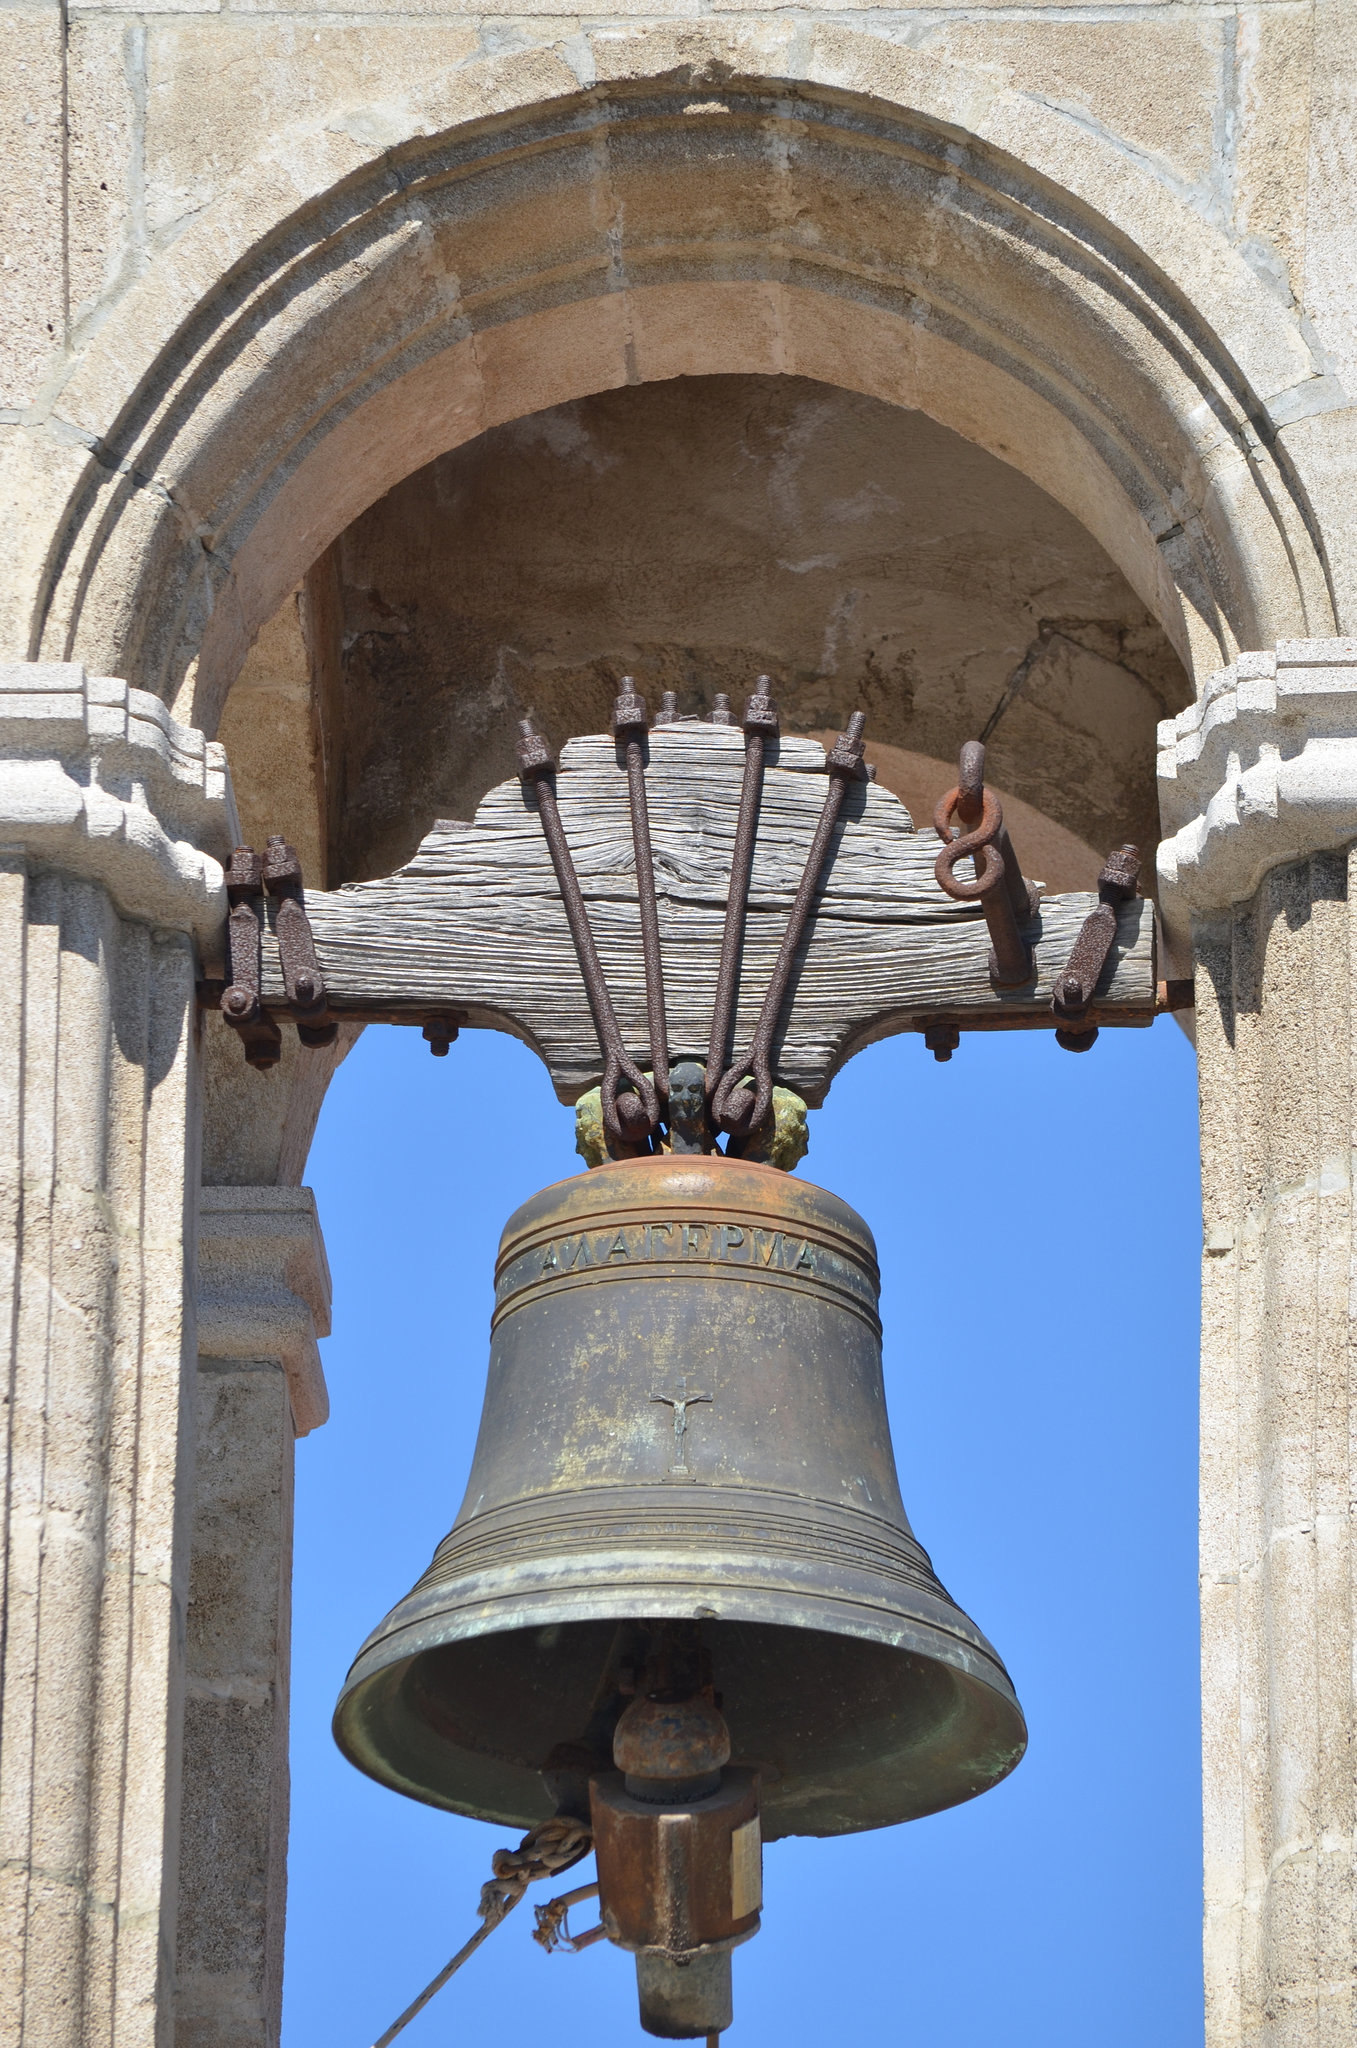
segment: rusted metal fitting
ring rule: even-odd
[[[778,733],[778,712],[770,693],[771,678],[761,674],[754,693],[747,699],[742,723],[745,735],[745,759],[734,843],[706,1069],[706,1085],[712,1101],[727,1079],[726,1067],[735,1008],[737,980],[743,944],[755,840],[763,783],[766,743]],[[713,1122],[721,1124],[713,1106]]]
[[[743,728],[747,736],[755,734],[777,737],[780,729],[778,708],[771,694],[772,678],[762,674],[757,680],[755,691],[747,698],[742,721]]]
[[[264,925],[264,861],[251,847],[241,846],[235,849],[225,877],[229,908],[227,930],[229,982],[220,999],[220,1012],[227,1023],[239,1034],[247,1063],[258,1069],[272,1068],[280,1059],[281,1033],[261,1005],[262,937]]]
[[[960,1032],[954,1025],[945,1023],[926,1026],[923,1033],[925,1046],[940,1064],[950,1060],[960,1044]]]
[[[730,2026],[733,2015],[730,1951],[757,1931],[762,1901],[758,1779],[754,1771],[729,1767],[730,1742],[724,1719],[704,1692],[677,1698],[638,1698],[623,1712],[614,1737],[615,1772],[598,1774],[590,1780],[591,1821],[597,1860],[601,1924],[611,1941],[636,1954],[641,2027],[666,2039],[711,2036]]]
[[[628,776],[628,789],[646,989],[647,1016],[654,1088],[662,1107],[669,1090],[669,1061],[660,934],[645,777],[647,720],[645,701],[636,692],[633,678],[625,676],[614,707],[613,730]],[[647,1135],[656,1127],[647,1124]]]
[[[623,741],[634,738],[643,740],[648,728],[647,706],[645,700],[636,693],[633,677],[625,676],[621,679],[622,688],[615,700],[612,717],[612,731],[616,739]]]
[[[967,742],[960,751],[958,784],[937,803],[933,824],[944,845],[935,862],[935,875],[940,887],[956,901],[980,901],[991,939],[989,972],[997,988],[1022,987],[1034,977],[1032,953],[1018,927],[1035,913],[1037,898],[1023,877],[1004,825],[1002,808],[996,796],[983,785],[984,749],[980,742]],[[958,881],[953,873],[958,860],[972,856],[977,872],[973,882]],[[958,838],[951,837],[951,822],[955,814],[964,826]]]
[[[729,726],[733,722],[730,710],[729,695],[723,692],[715,694],[710,722],[715,725]]]
[[[848,726],[825,759],[830,784],[807,856],[787,925],[747,1054],[731,1063],[713,1091],[711,1105],[712,1122],[731,1136],[743,1140],[763,1126],[771,1111],[774,1082],[771,1065],[773,1037],[849,780],[861,777],[865,712],[852,713]],[[757,726],[747,739],[747,749],[762,745]]]
[[[425,1023],[422,1035],[427,1042],[434,1057],[447,1057],[451,1045],[459,1037],[459,1026],[448,1018],[437,1018]]]
[[[633,1700],[620,1717],[613,1738],[613,1762],[628,1778],[628,1788],[637,1796],[647,1796],[632,1780],[664,1783],[702,1779],[719,1772],[730,1759],[731,1743],[725,1719],[713,1702],[701,1693],[678,1699],[652,1696]]]
[[[954,811],[963,824],[972,828],[981,822],[983,812],[985,749],[980,741],[969,741],[962,744],[959,753],[957,797]]]
[[[326,992],[305,907],[301,866],[295,850],[279,835],[270,835],[263,863],[263,882],[275,904],[274,927],[287,997],[302,1044],[317,1049],[335,1043],[339,1025],[328,1015]]]
[[[537,735],[529,718],[520,721],[517,748],[521,779],[534,785],[539,817],[557,882],[604,1060],[600,1099],[605,1128],[615,1144],[642,1145],[659,1127],[662,1112],[658,1089],[626,1052],[594,939],[570,848],[560,816],[553,779],[554,759],[544,741]],[[640,741],[632,738],[627,743],[628,757],[635,756],[639,773]]]
[[[860,710],[851,715],[847,730],[840,734],[835,744],[826,754],[826,768],[828,773],[850,780],[863,779],[865,713]]]
[[[534,780],[553,771],[555,767],[555,758],[546,740],[536,733],[530,718],[523,718],[519,723],[516,749],[520,778]]]
[[[1136,895],[1140,869],[1140,856],[1136,847],[1127,843],[1108,857],[1098,878],[1099,903],[1082,925],[1064,969],[1055,981],[1051,1007],[1058,1024],[1056,1040],[1065,1050],[1086,1051],[1096,1040],[1097,1030],[1086,1022],[1099,981],[1116,938],[1120,906]]]
[[[677,693],[671,690],[662,693],[661,708],[655,719],[655,725],[668,725],[676,722],[678,715],[678,704]]]

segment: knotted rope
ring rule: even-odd
[[[540,1878],[557,1875],[582,1859],[593,1845],[589,1824],[559,1815],[530,1829],[516,1850],[498,1849],[492,1857],[492,1877],[482,1887],[477,1912],[483,1924],[376,2042],[373,2048],[386,2048],[411,2022],[521,1900],[530,1882]]]

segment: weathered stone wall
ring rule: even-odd
[[[0,867],[0,950],[7,1001],[0,1008],[0,1168],[4,1578],[0,1663],[0,2039],[87,2048],[96,2043],[159,2044],[169,2040],[178,1875],[184,1649],[195,1423],[192,1379],[198,1111],[194,1013],[195,945],[220,923],[223,895],[219,860],[234,826],[221,756],[126,686],[61,668],[0,670],[0,810],[7,849]]]
[[[1340,0],[1141,5],[775,10],[684,6],[590,18],[438,8],[271,13],[186,2],[146,12],[98,9],[10,9],[13,163],[4,470],[25,516],[5,572],[1,629],[18,652],[76,652],[165,693],[210,731],[253,639],[327,543],[400,477],[485,428],[612,385],[721,371],[797,372],[922,408],[1032,476],[1098,537],[1182,654],[1205,667],[1286,634],[1330,632],[1349,615],[1356,557],[1342,512],[1350,450],[1353,12]],[[487,185],[470,175],[495,138],[537,123],[528,149],[508,147]],[[636,95],[668,94],[649,126]]]
[[[1357,2025],[1357,1697],[1354,1693],[1354,1500],[1357,1476],[1350,1281],[1353,1257],[1352,1168],[1357,1119],[1354,1078],[1357,858],[1349,848],[1271,871],[1251,902],[1198,930],[1198,1031],[1203,1119],[1202,1608],[1208,2038],[1212,2043],[1345,2048]]]
[[[1198,692],[1169,735],[1164,899],[1183,972],[1195,938],[1211,989],[1202,1058],[1208,1242],[1204,1492],[1211,2048],[1328,2048],[1352,2031],[1351,1477],[1342,1364],[1350,1255],[1346,877],[1329,857],[1357,828],[1350,650],[1334,640],[1357,620],[1357,9],[1350,0],[1114,0],[783,8],[676,0],[582,18],[524,8],[50,4],[5,5],[0,110],[0,654],[56,666],[5,685],[6,954],[23,1021],[3,1060],[13,1272],[6,1716],[0,1771],[4,2042],[271,2041],[277,2028],[290,1436],[324,1412],[310,1367],[322,1294],[269,1262],[277,1184],[296,1182],[330,1063],[290,1060],[270,1088],[189,1027],[194,956],[218,942],[227,815],[223,766],[202,741],[223,719],[243,762],[249,833],[289,830],[317,880],[393,855],[410,746],[350,847],[334,813],[351,743],[347,683],[397,684],[358,608],[364,557],[403,552],[393,520],[432,508],[446,547],[470,530],[436,502],[440,476],[474,475],[497,431],[680,378],[802,378],[930,421],[990,467],[989,542],[971,526],[930,655],[955,684],[909,729],[905,668],[877,695],[902,788],[977,704],[1048,607],[1031,543],[1066,521],[1059,617],[1097,620],[1004,723],[1037,739],[1009,768],[1031,803],[1065,821],[1061,858],[1143,807],[1150,698],[1174,709],[1170,647]],[[220,1214],[262,1218],[203,1279],[221,1320],[194,1374],[193,1202],[199,1139]],[[428,564],[421,689],[439,690],[433,642],[456,608],[474,661],[511,641],[466,561],[443,594]],[[991,544],[1026,502],[1025,573],[986,621],[973,676],[959,654]],[[488,677],[418,801],[471,792],[470,742],[519,692]],[[617,639],[577,640],[544,608],[527,667],[562,661],[581,706]],[[783,643],[787,687],[808,716],[822,704],[807,612]],[[661,687],[683,646],[676,598],[650,609]],[[728,635],[689,680],[704,691],[756,650]],[[186,1727],[193,1783],[182,1889],[178,1765]],[[179,1623],[195,1547],[204,1602],[185,1654]],[[226,1414],[245,1419],[250,1455],[225,1470]],[[917,595],[885,547],[872,588]],[[53,1642],[74,1645],[69,1671],[49,1671],[33,1623]],[[1058,809],[1083,760],[1090,788]]]

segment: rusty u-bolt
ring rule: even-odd
[[[656,1089],[626,1052],[589,923],[572,856],[560,816],[553,780],[555,761],[545,741],[535,733],[530,719],[520,721],[517,749],[520,776],[525,786],[534,785],[540,820],[556,876],[604,1061],[600,1100],[606,1130],[615,1143],[641,1145],[660,1125],[660,1108]],[[619,1092],[623,1078],[630,1082],[635,1095]]]
[[[733,1062],[723,1075],[712,1099],[712,1118],[724,1132],[745,1136],[765,1120],[772,1103],[771,1043],[795,959],[802,940],[832,834],[841,810],[847,785],[862,775],[864,712],[857,711],[825,760],[830,782],[747,1056]],[[756,1084],[753,1092],[742,1085],[747,1076]]]
[[[647,729],[646,701],[637,694],[633,677],[625,676],[613,710],[612,729],[619,746],[625,750],[646,989],[647,1020],[655,1087],[661,1106],[668,1101],[670,1064],[658,915],[645,776],[645,736]]]
[[[935,875],[940,887],[956,901],[980,901],[991,940],[989,970],[996,987],[1017,987],[1029,982],[1034,972],[1030,949],[1022,937],[1018,926],[1035,912],[1035,898],[1023,877],[1006,830],[1000,801],[984,785],[984,747],[978,742],[966,742],[961,749],[958,784],[940,800],[935,810],[934,826],[944,845],[935,862]],[[973,856],[977,872],[974,882],[959,881],[953,873],[958,860]],[[964,828],[956,839],[951,838],[951,821],[955,814]]]
[[[766,739],[777,738],[779,727],[778,712],[770,693],[771,677],[760,675],[755,691],[747,701],[742,722],[746,741],[744,769],[706,1069],[708,1098],[713,1098],[723,1078],[733,1019],[737,978],[743,944],[756,829],[761,800]]]

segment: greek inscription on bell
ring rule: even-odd
[[[548,1242],[541,1256],[539,1276],[639,1260],[717,1260],[775,1271],[817,1271],[816,1249],[808,1239],[788,1240],[783,1231],[730,1223],[657,1221],[633,1229],[630,1238],[622,1228],[596,1236],[592,1243],[587,1234]]]

